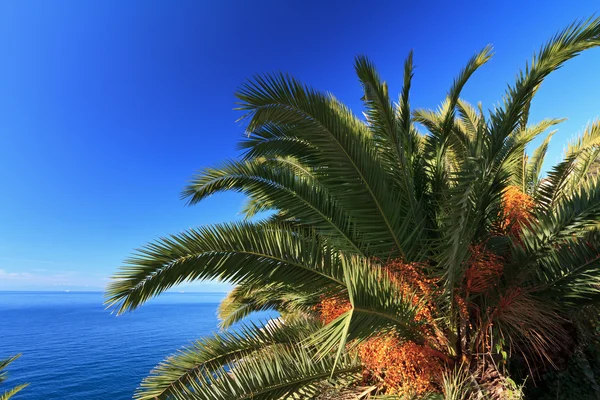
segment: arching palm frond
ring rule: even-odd
[[[581,186],[567,198],[560,200],[555,207],[555,211],[551,214],[547,214],[543,210],[536,213],[536,221],[523,229],[523,242],[528,252],[530,258],[535,259],[545,252],[557,245],[561,245],[563,240],[567,240],[585,235],[589,229],[597,228],[600,217],[600,180],[596,178],[583,182]]]
[[[295,316],[301,315],[310,314],[318,304],[323,296],[327,294],[327,290],[304,292],[298,290],[292,285],[273,284],[267,285],[257,285],[245,284],[236,286],[221,303],[218,310],[218,316],[221,321],[220,328],[228,328],[245,318],[253,312],[271,310],[277,310],[286,321]]]
[[[189,198],[190,203],[194,204],[219,191],[236,190],[252,196],[253,200],[280,211],[280,215],[287,218],[292,218],[300,223],[317,229],[319,233],[328,237],[337,244],[338,248],[362,254],[365,250],[356,236],[357,230],[351,218],[341,205],[333,197],[329,190],[319,182],[310,168],[288,159],[251,159],[238,162],[233,160],[217,168],[206,169],[193,180],[184,192],[184,196]]]
[[[566,150],[564,160],[551,169],[546,179],[540,183],[537,195],[539,203],[544,210],[549,210],[553,209],[560,199],[569,193],[567,189],[573,189],[583,180],[585,180],[589,167],[597,157],[600,146],[600,121],[596,121],[585,129],[584,133],[571,142]]]
[[[531,157],[532,158],[526,158],[525,174],[525,178],[523,182],[523,192],[533,197],[537,197],[537,195],[541,181],[541,176],[542,168],[550,141],[552,137],[557,131],[551,131],[546,137],[539,147],[535,149]]]
[[[600,266],[600,234],[598,230],[594,230],[579,238],[568,239],[559,247],[550,251],[548,255],[540,259],[537,266],[534,270],[533,285],[535,295],[547,299],[561,299],[560,308],[576,309],[585,305],[597,303],[600,298],[600,293],[598,289],[600,281],[597,271]]]
[[[567,61],[575,57],[583,51],[600,45],[600,19],[589,19],[571,25],[556,35],[542,47],[538,53],[534,54],[532,62],[521,71],[516,83],[507,90],[502,107],[498,107],[491,115],[491,129],[494,134],[495,143],[493,149],[499,149],[502,143],[514,130],[528,112],[528,106],[537,90],[546,77],[559,68]]]
[[[506,160],[504,163],[510,169],[511,179],[510,184],[519,187],[525,188],[528,177],[528,166],[526,152],[526,146],[533,140],[549,128],[562,122],[566,119],[545,119],[537,124],[529,126],[522,130],[514,132],[514,140],[509,141],[509,145],[514,147],[508,151],[508,149],[504,151]]]
[[[4,359],[0,360],[0,384],[6,380],[8,376],[6,369],[9,365],[21,356],[21,354],[20,354]],[[8,400],[10,399],[19,392],[29,386],[29,384],[21,384],[14,387],[0,394],[0,400]]]
[[[244,282],[283,283],[296,285],[307,290],[331,286],[344,287],[343,276],[338,258],[316,235],[307,235],[305,230],[295,230],[285,225],[281,227],[262,224],[235,223],[195,229],[157,241],[139,250],[137,255],[128,261],[129,266],[124,267],[107,290],[107,304],[120,312],[134,309],[152,297],[184,281],[215,279],[235,283]]]
[[[194,343],[168,358],[154,369],[150,376],[144,380],[134,398],[141,400],[166,399],[191,386],[200,378],[200,382],[208,378],[214,373],[219,373],[225,368],[232,369],[242,360],[251,357],[259,357],[264,353],[270,353],[284,350],[292,346],[316,330],[318,326],[309,321],[290,325],[275,321],[263,327],[251,324],[231,332],[224,332],[205,338]]]
[[[309,142],[315,149],[308,156],[320,181],[351,216],[352,220],[371,236],[370,250],[378,255],[388,255],[391,249],[402,253],[404,238],[410,215],[398,213],[396,189],[390,180],[388,171],[382,168],[378,151],[371,144],[371,131],[346,107],[329,94],[322,94],[285,75],[259,77],[244,85],[238,95],[241,101],[240,109],[249,112],[248,131],[252,139],[253,132],[274,121],[282,125],[294,125],[296,129],[285,132],[286,137],[296,138]],[[345,185],[339,185],[339,176],[345,176]]]
[[[389,96],[387,84],[381,80],[373,64],[364,56],[356,57],[355,68],[364,90],[364,95],[363,99],[367,110],[366,114],[368,126],[372,132],[374,145],[380,149],[381,162],[386,170],[390,171],[396,185],[402,189],[398,191],[397,206],[400,210],[407,210],[414,221],[407,229],[415,229],[418,235],[426,225],[425,214],[422,205],[418,200],[423,195],[416,190],[413,163],[422,157],[419,145],[419,135],[412,122],[409,100],[409,95],[413,73],[412,56],[412,51],[406,60],[404,72],[404,83],[399,103],[395,106]],[[405,256],[412,253],[412,248],[404,249]],[[413,237],[412,242],[419,241]]]
[[[285,398],[313,398],[333,384],[343,384],[356,379],[362,368],[358,360],[347,356],[342,357],[334,368],[335,360],[331,357],[315,360],[313,352],[303,347],[295,347],[283,348],[269,352],[262,352],[254,357],[245,358],[238,363],[230,370],[222,369],[209,375],[199,374],[195,380],[189,386],[183,387],[173,395],[173,399],[200,400],[267,400]]]
[[[430,132],[426,139],[425,152],[425,160],[430,177],[433,194],[439,195],[444,192],[447,188],[445,184],[448,181],[446,163],[446,153],[448,149],[448,144],[455,124],[456,106],[459,101],[461,92],[470,77],[484,64],[491,59],[492,53],[492,46],[488,46],[473,56],[455,80],[448,93],[447,98],[440,109],[438,115],[438,123],[427,125]],[[425,123],[427,120],[417,118],[418,122]]]

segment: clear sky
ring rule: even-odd
[[[235,122],[234,93],[243,80],[256,72],[287,71],[318,88],[330,91],[360,113],[361,90],[353,71],[353,57],[360,53],[370,55],[395,93],[400,89],[403,60],[413,48],[416,67],[411,103],[416,107],[434,107],[442,100],[455,75],[473,53],[492,42],[497,55],[471,81],[463,95],[470,102],[482,101],[487,109],[500,99],[507,84],[545,40],[572,21],[599,12],[598,1],[513,1],[441,2],[263,1],[217,1],[23,0],[0,2],[0,290],[101,290],[109,277],[133,249],[154,238],[195,226],[240,218],[241,195],[223,194],[189,209],[178,195],[195,170],[237,155],[235,145],[244,128]],[[550,77],[542,87],[532,108],[532,122],[547,117],[569,117],[553,140],[548,159],[555,163],[568,140],[600,113],[600,50],[591,50]],[[218,290],[224,287],[205,284],[195,290]]]

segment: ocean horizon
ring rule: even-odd
[[[9,378],[2,387],[10,387],[27,381],[31,385],[16,396],[15,400],[63,399],[114,400],[131,399],[140,382],[160,361],[195,340],[218,331],[217,307],[227,293],[221,292],[168,292],[150,301],[137,310],[118,317],[103,305],[103,293],[94,291],[0,291],[0,359],[22,352],[21,357],[8,368]],[[264,312],[255,314],[251,319],[256,322],[268,320],[273,313]]]

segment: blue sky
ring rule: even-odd
[[[0,266],[0,290],[101,290],[110,276],[133,249],[157,237],[198,225],[238,219],[242,196],[231,194],[219,195],[189,209],[178,195],[195,170],[237,155],[235,145],[244,128],[235,122],[240,113],[233,111],[236,88],[255,72],[286,71],[320,89],[329,90],[360,113],[361,90],[352,68],[354,55],[367,54],[374,60],[394,93],[400,89],[402,64],[410,49],[414,50],[416,68],[411,101],[415,107],[434,107],[442,100],[455,75],[471,55],[491,42],[497,55],[470,82],[463,95],[470,102],[482,101],[487,109],[500,99],[504,89],[537,48],[558,30],[574,20],[598,13],[600,6],[596,1],[563,2],[442,2],[262,1],[199,1],[24,0],[0,3]],[[569,117],[554,137],[547,160],[556,162],[567,141],[600,113],[600,49],[584,54],[550,77],[539,92],[532,110],[532,121],[548,117]],[[196,290],[224,290],[224,286],[205,284],[192,286]]]

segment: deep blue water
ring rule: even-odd
[[[0,389],[0,393],[12,384],[29,382],[30,386],[15,397],[15,400],[75,400],[113,400],[130,399],[140,381],[159,362],[173,352],[192,341],[217,330],[216,312],[218,304],[225,294],[205,293],[166,293],[135,311],[118,317],[104,309],[102,293],[50,292],[0,292],[0,359],[19,352],[24,354],[9,367],[10,378]],[[265,320],[269,315],[256,315],[253,320]]]

